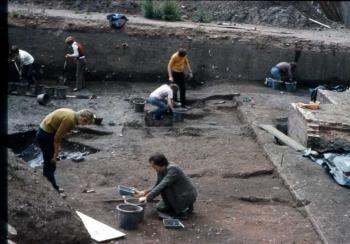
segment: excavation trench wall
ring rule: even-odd
[[[85,45],[88,61],[88,67],[87,80],[128,80],[133,81],[137,80],[152,81],[160,80],[165,81],[167,77],[167,64],[170,56],[180,46],[187,48],[191,64],[197,80],[208,80],[223,79],[251,81],[262,81],[268,76],[270,68],[279,61],[293,61],[298,56],[298,66],[295,79],[309,85],[320,82],[333,81],[350,82],[350,48],[331,44],[313,43],[302,40],[293,40],[289,43],[285,43],[286,40],[266,36],[246,38],[242,35],[235,34],[222,36],[211,36],[191,30],[192,36],[185,35],[167,35],[159,34],[160,30],[144,31],[140,33],[134,32],[95,31],[89,30],[78,31],[47,28],[10,25],[8,30],[10,44],[15,44],[33,54],[37,63],[44,66],[42,70],[44,78],[55,79],[62,75],[65,51],[64,40],[68,35],[73,35]]]

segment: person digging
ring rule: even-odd
[[[163,84],[151,93],[148,99],[148,103],[152,105],[158,107],[150,112],[154,117],[155,120],[161,120],[164,114],[168,111],[172,111],[174,104],[173,98],[174,94],[177,94],[178,88],[179,87],[175,84]]]
[[[10,49],[9,58],[10,56],[10,61],[13,62],[16,68],[19,75],[19,80],[28,83],[28,87],[29,86],[33,84],[37,86],[37,81],[34,74],[34,60],[33,56],[29,53],[25,51],[18,48],[17,46],[13,45]],[[19,68],[18,66],[16,62],[19,62]]]
[[[272,75],[274,79],[280,80],[284,82],[292,82],[293,80],[293,74],[296,68],[296,63],[294,62],[289,62],[291,63],[285,62],[281,62],[272,67],[271,70],[271,75]]]
[[[74,37],[70,36],[65,39],[65,43],[70,46],[71,46],[73,50],[73,54],[66,54],[65,56],[66,60],[67,58],[71,58],[75,60],[76,64],[76,83],[75,87],[72,91],[78,91],[85,87],[85,81],[84,72],[86,68],[86,62],[85,51],[82,45],[79,43],[75,41]]]
[[[184,48],[180,48],[177,52],[172,55],[168,64],[168,71],[169,81],[174,83],[178,85],[180,93],[180,98],[181,106],[186,109],[190,109],[189,108],[186,104],[186,97],[185,76],[184,72],[186,68],[187,69],[189,73],[190,78],[194,77],[193,76],[191,67],[188,59],[186,50]],[[175,95],[174,100],[178,103],[177,96],[176,97]]]
[[[43,154],[43,174],[52,185],[56,191],[58,191],[61,195],[61,196],[65,197],[63,189],[58,186],[56,182],[54,174],[56,169],[56,161],[60,159],[58,159],[61,141],[66,134],[77,125],[83,125],[92,124],[94,121],[94,113],[88,109],[84,109],[76,112],[71,109],[67,108],[61,108],[52,112],[45,117],[41,123],[37,132],[36,137],[37,142]]]
[[[193,204],[195,203],[197,196],[197,192],[194,186],[191,182],[188,176],[186,176],[179,166],[174,163],[168,161],[164,155],[160,153],[156,153],[149,158],[149,162],[151,166],[157,173],[157,180],[154,186],[148,190],[142,191],[137,191],[133,196],[138,197],[140,202],[146,202],[152,200],[160,194],[162,199],[156,206],[156,209],[160,212],[162,212],[174,218],[186,218],[193,210]]]

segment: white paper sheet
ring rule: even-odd
[[[80,212],[76,211],[76,212],[81,219],[85,227],[89,233],[92,239],[98,242],[101,242],[114,239],[120,238],[125,236],[126,234],[115,229],[92,218]]]

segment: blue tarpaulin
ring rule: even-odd
[[[116,29],[121,29],[125,24],[128,20],[128,19],[124,14],[115,13],[107,15],[107,19],[109,22],[111,27],[115,28]]]

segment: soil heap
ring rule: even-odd
[[[25,162],[18,158],[9,150],[8,155],[8,223],[15,228],[18,234],[11,239],[17,243],[47,243],[56,244],[60,243],[64,244],[91,243],[90,237],[81,221],[72,208],[61,198],[59,194],[55,192],[51,186],[41,174],[41,170],[37,172],[27,166]]]

